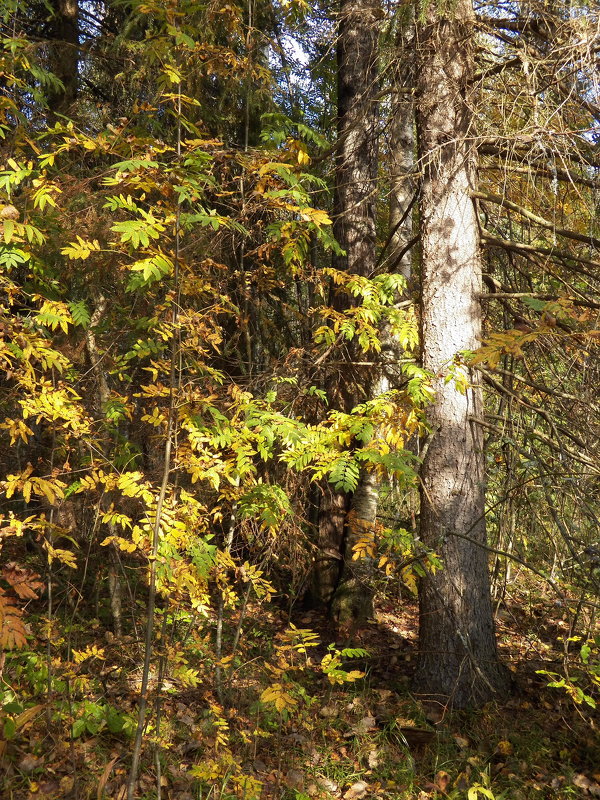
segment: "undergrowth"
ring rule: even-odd
[[[381,600],[373,623],[332,644],[330,627],[316,614],[306,613],[293,620],[272,604],[247,605],[243,636],[234,655],[217,660],[212,646],[214,619],[162,612],[160,647],[151,672],[152,716],[146,730],[139,795],[155,799],[159,780],[163,800],[280,798],[284,800],[384,798],[403,800],[439,797],[525,800],[529,798],[598,796],[600,754],[592,672],[582,670],[594,657],[594,645],[582,644],[567,641],[559,608],[538,589],[528,586],[516,591],[503,605],[497,621],[502,657],[514,673],[513,697],[475,712],[454,712],[422,701],[410,692],[410,678],[416,653],[416,610],[412,602]],[[7,800],[81,798],[124,798],[141,674],[142,646],[134,630],[117,639],[101,622],[63,624],[33,614],[27,649],[4,653],[0,694],[3,742],[0,793]],[[228,620],[225,653],[239,621],[233,616]],[[592,704],[567,687],[579,685]]]

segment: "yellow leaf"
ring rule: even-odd
[[[104,659],[104,648],[99,648],[95,645],[90,645],[83,651],[73,650],[73,658],[76,664],[80,664],[89,658],[95,658]]]
[[[511,743],[507,740],[503,740],[498,743],[496,750],[497,753],[504,756],[508,756],[512,755],[513,751],[513,747]]]
[[[33,431],[20,419],[7,419],[4,423],[0,424],[0,428],[7,430],[10,436],[10,444],[13,445],[20,437],[26,445],[28,442],[28,437],[33,435]]]
[[[77,235],[77,241],[69,242],[69,246],[65,247],[61,249],[61,254],[66,256],[72,260],[81,259],[79,260],[84,260],[88,258],[91,252],[98,251],[102,248],[96,239],[92,241],[84,240],[81,236]]]
[[[22,493],[26,503],[29,503],[30,501],[33,485],[31,480],[27,480],[23,482]]]
[[[121,550],[125,552],[132,553],[137,549],[137,544],[133,542],[118,536],[108,536],[101,542],[101,546],[106,546],[113,543]]]
[[[4,240],[6,244],[10,243],[13,237],[15,225],[12,219],[6,219],[2,221],[3,234]]]
[[[276,710],[280,712],[284,710],[293,708],[297,705],[297,701],[283,689],[282,685],[278,683],[275,683],[265,689],[261,695],[261,701],[267,703],[274,703]]]
[[[412,594],[416,596],[417,594],[417,586],[416,577],[414,571],[411,567],[404,567],[401,572],[402,579],[404,583]]]
[[[16,726],[17,730],[21,731],[25,728],[43,708],[43,705],[39,704],[24,711],[15,718],[14,722]]]
[[[35,495],[44,495],[48,500],[51,505],[54,504],[56,497],[63,498],[64,496],[61,485],[62,482],[50,482],[41,478],[35,477],[31,479],[34,486]]]
[[[345,680],[349,682],[355,681],[364,677],[365,673],[357,670],[352,670],[346,673]]]
[[[312,222],[318,227],[326,225],[331,225],[332,221],[326,211],[319,209],[310,208],[310,207],[301,208],[301,217],[306,221]]]
[[[76,568],[76,562],[75,555],[69,551],[52,547],[48,541],[44,541],[44,546],[48,555],[48,560],[50,564],[56,559],[61,563],[71,568]]]

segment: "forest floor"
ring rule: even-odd
[[[164,676],[158,731],[154,720],[147,733],[138,797],[155,798],[159,762],[162,800],[196,800],[261,797],[270,800],[368,800],[427,800],[433,798],[509,800],[586,797],[600,797],[600,740],[597,713],[585,704],[576,704],[564,687],[548,687],[552,677],[538,671],[564,674],[567,609],[529,585],[508,593],[497,615],[499,648],[514,677],[514,694],[504,702],[491,704],[476,712],[452,712],[420,701],[409,689],[416,657],[417,611],[413,601],[379,602],[374,621],[338,647],[360,649],[355,658],[342,657],[344,670],[360,669],[365,675],[351,682],[332,683],[319,668],[332,637],[324,620],[314,613],[299,613],[292,621],[299,633],[290,632],[288,616],[279,610],[249,607],[244,624],[243,646],[235,660],[224,663],[221,692],[216,692],[214,661],[195,662],[212,634],[199,634],[184,655],[188,662],[176,677]],[[118,641],[97,621],[80,630],[69,660],[59,657],[61,642],[52,640],[50,663],[34,652],[9,653],[4,666],[4,743],[0,742],[0,797],[4,800],[124,800],[142,652],[132,635]],[[51,663],[51,680],[43,665]]]

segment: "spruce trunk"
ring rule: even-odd
[[[334,213],[334,235],[346,254],[336,259],[337,269],[372,277],[376,267],[376,238],[378,82],[378,37],[381,14],[378,0],[341,0],[337,49],[338,85],[338,146],[336,160]],[[372,599],[367,566],[352,561],[353,547],[359,535],[357,526],[347,523],[348,497],[325,487],[319,517],[319,547],[320,551],[313,576],[313,596],[329,604],[332,615],[343,626],[363,621],[372,614]],[[347,412],[368,397],[373,376],[357,370],[352,364],[357,353],[354,343],[347,346],[348,368],[338,372],[328,380],[327,388],[331,403]],[[341,311],[355,303],[352,297],[338,293],[333,299],[333,305]],[[372,517],[372,508],[362,504],[355,516],[365,513]],[[368,525],[375,519],[366,519]]]
[[[476,153],[474,141],[473,40],[474,15],[470,0],[459,0],[441,11],[432,3],[425,20],[417,24],[418,55],[417,114],[419,155],[423,171],[420,216],[422,255],[422,312],[423,366],[434,375],[435,399],[428,413],[434,433],[422,468],[421,537],[425,544],[440,554],[444,569],[423,579],[420,588],[420,654],[416,678],[417,690],[457,707],[475,706],[507,692],[508,676],[498,659],[490,594],[485,519],[484,453],[481,429],[471,419],[481,416],[482,390],[456,359],[462,351],[475,349],[480,345],[481,317],[478,294],[481,290],[481,267],[476,209],[472,198],[476,180]]]
[[[67,115],[73,111],[73,105],[76,99],[78,86],[79,44],[79,11],[78,0],[53,0],[52,5],[53,16],[52,21],[51,66],[53,74],[61,81],[61,86],[53,86],[48,93],[48,103],[51,114],[60,114]]]

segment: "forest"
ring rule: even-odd
[[[591,0],[1,0],[0,16],[0,797],[7,800],[535,800],[600,797],[600,235],[600,7]]]

